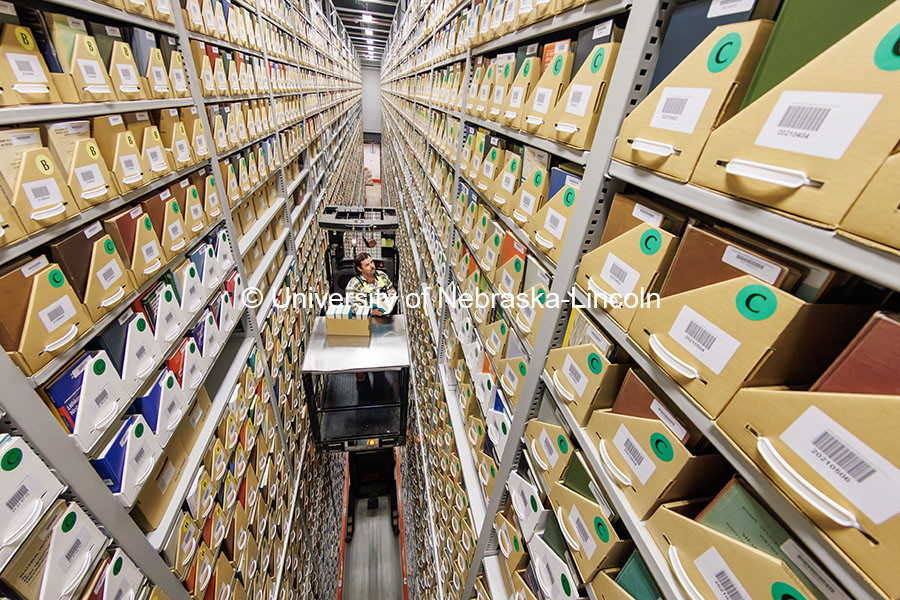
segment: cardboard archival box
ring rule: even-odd
[[[900,105],[900,96],[896,84],[896,57],[892,52],[900,35],[895,25],[900,17],[900,4],[893,3],[812,60],[721,126],[710,136],[691,181],[696,184],[831,227],[839,223],[875,173],[894,150],[900,133],[900,125],[893,117]]]
[[[750,275],[734,278],[662,298],[658,303],[637,311],[629,334],[710,416],[717,417],[740,387],[809,382],[820,372],[859,327],[870,308],[842,305],[809,304]]]
[[[519,124],[521,129],[530,133],[537,134],[545,123],[550,119],[549,113],[555,106],[569,82],[574,58],[574,53],[570,51],[568,39],[557,43],[557,48],[552,62],[542,74],[533,91],[528,98]]]
[[[149,182],[149,171],[133,133],[127,130],[121,115],[111,115],[109,116],[95,117],[92,121],[93,135],[106,162],[107,167],[114,177],[120,193],[124,193],[142,186]]]
[[[73,147],[72,161],[69,163],[67,183],[74,198],[76,205],[82,210],[101,203],[109,199],[117,193],[117,188],[100,152],[97,142],[92,138],[77,140]]]
[[[554,600],[567,600],[577,598],[578,592],[573,574],[565,557],[565,550],[566,544],[558,527],[552,526],[547,528],[542,532],[533,536],[529,542],[529,549],[531,553],[532,565],[539,587],[547,598]],[[551,520],[552,525],[556,523]]]
[[[629,367],[623,364],[614,364],[592,343],[582,345],[552,349],[548,355],[545,370],[558,394],[564,401],[576,422],[583,426],[587,424],[594,410],[611,408]]]
[[[109,76],[119,100],[148,100],[147,90],[144,84],[145,79],[140,76],[130,47],[125,41],[114,41],[110,58]]]
[[[186,575],[200,543],[201,529],[188,513],[182,512],[176,521],[176,525],[172,530],[166,543],[162,550],[163,555],[177,577],[182,580]]]
[[[509,327],[502,319],[488,325],[484,325],[480,327],[481,333],[485,343],[485,349],[492,362],[497,359],[505,354],[507,339],[508,341]]]
[[[501,165],[504,165],[505,151],[505,142],[493,136],[488,139],[492,142],[486,154],[476,179],[476,186],[483,195],[490,200],[492,197],[492,191],[496,184],[496,180],[500,172]]]
[[[575,177],[567,178],[567,183],[544,205],[540,208],[532,221],[534,225],[530,232],[531,239],[554,263],[558,263],[562,249],[562,243],[565,238],[567,230],[578,194],[578,185]]]
[[[550,179],[548,171],[538,168],[525,176],[514,196],[512,202],[512,217],[530,236],[534,230],[535,215],[547,200]]]
[[[493,183],[493,187],[486,192],[486,197],[504,214],[511,216],[513,207],[512,202],[514,196],[518,188],[521,177],[522,161],[521,155],[510,151],[505,154],[505,163],[502,170]]]
[[[561,480],[566,467],[572,446],[571,442],[564,428],[559,425],[533,419],[527,423],[524,435],[526,442],[530,448],[530,454],[534,462],[544,473],[546,481],[550,484]]]
[[[592,443],[598,447],[601,458],[612,479],[627,498],[640,519],[645,519],[663,502],[706,496],[716,493],[727,480],[730,473],[728,463],[718,454],[694,454],[687,450],[662,421],[612,413],[607,410],[598,410],[593,413],[586,428]]]
[[[486,118],[495,122],[501,122],[503,114],[507,101],[507,93],[516,78],[516,64],[514,54],[502,60],[498,56],[498,61],[495,65],[497,71],[493,89],[487,111]],[[511,1],[514,5],[515,0],[506,0],[505,4],[507,11]]]
[[[711,133],[736,114],[773,28],[773,22],[766,20],[756,20],[719,26],[624,119],[614,151],[614,158],[630,164],[647,168],[679,181],[689,181]]]
[[[592,592],[594,597],[604,600],[633,600],[633,597],[616,583],[616,578],[619,571],[618,567],[599,570],[592,580],[586,583],[586,587]]]
[[[522,120],[523,110],[523,104],[530,96],[540,77],[540,57],[531,56],[525,58],[518,70],[504,99],[503,103],[500,107],[501,111],[499,123],[510,127],[519,128]]]
[[[66,182],[67,175],[53,159],[49,150],[43,147],[27,149],[19,156],[19,166],[14,181],[8,181],[10,203],[18,215],[27,233],[33,233],[77,214],[79,209]]]
[[[511,520],[505,517],[503,511],[499,511],[495,519],[495,524],[497,535],[498,545],[505,559],[505,564],[511,573],[524,564],[528,556],[525,546],[520,533]]]
[[[601,242],[600,246],[583,256],[576,277],[576,283],[626,331],[630,330],[634,317],[641,305],[647,301],[651,294],[658,293],[675,253],[679,239],[678,235],[646,222],[638,221],[638,223],[618,236]],[[606,225],[611,227],[617,220],[611,216]],[[639,302],[627,301],[633,293]],[[623,197],[617,195],[616,200]]]
[[[484,229],[486,233],[486,239],[478,253],[478,263],[486,275],[487,279],[493,281],[502,254],[504,242],[506,237],[504,228],[499,223],[491,222],[486,214],[485,217],[488,221]]]
[[[480,80],[475,101],[474,114],[480,118],[487,118],[489,109],[491,102],[496,71],[497,71],[496,65],[493,61],[486,66],[486,70],[483,76]]]
[[[894,567],[900,557],[900,549],[894,541],[900,533],[900,521],[895,500],[900,473],[900,452],[892,426],[900,397],[889,395],[814,392],[772,387],[741,389],[717,420],[717,424],[775,485],[786,496],[889,597],[900,595],[900,575]]]
[[[60,96],[56,89],[55,78],[51,79],[51,75],[46,65],[32,33],[29,28],[5,22],[0,35],[0,50],[11,59],[0,65],[0,82],[3,90],[0,94],[0,104],[9,105],[57,103],[61,102]]]
[[[609,42],[595,47],[590,57],[580,68],[557,101],[538,133],[542,136],[582,149],[587,148],[591,145],[617,56],[619,47],[619,42]]]
[[[520,332],[524,333],[527,342],[533,346],[545,309],[547,289],[543,284],[538,284],[529,289],[524,291],[526,298],[524,305],[519,305],[518,299],[514,308],[510,311],[517,326]]]
[[[660,550],[664,555],[682,587],[695,589],[701,597],[717,597],[729,590],[746,598],[782,597],[801,598],[814,598],[812,594],[784,562],[763,552],[697,522],[693,518],[704,503],[678,502],[661,506],[646,524],[646,528]]]
[[[888,157],[863,190],[839,224],[839,234],[847,236],[864,244],[886,250],[896,255],[900,253],[900,238],[896,235],[900,227],[900,215],[895,197],[895,191],[900,183],[900,155],[893,154]]]

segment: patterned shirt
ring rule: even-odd
[[[373,294],[380,293],[384,294],[397,293],[390,279],[386,273],[380,270],[376,270],[374,282],[370,283],[364,279],[361,275],[354,276],[348,283],[346,289],[347,302],[353,306],[369,306],[369,296]]]

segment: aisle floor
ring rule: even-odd
[[[391,525],[390,500],[386,497],[378,497],[379,503],[378,508],[374,510],[367,509],[367,499],[357,500],[353,541],[345,547],[343,591],[342,597],[348,600],[400,600],[403,596],[400,545],[400,538],[394,534]]]

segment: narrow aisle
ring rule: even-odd
[[[403,597],[400,543],[400,538],[392,531],[390,503],[388,496],[380,496],[378,500],[378,509],[367,508],[368,499],[357,499],[353,537],[352,542],[346,545],[344,567],[343,598],[347,600],[397,600]]]

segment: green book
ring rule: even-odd
[[[698,516],[696,520],[705,526],[783,561],[820,600],[839,598],[849,599],[821,568],[809,566],[802,570],[798,566],[798,562],[807,565],[815,565],[813,560],[791,537],[789,533],[757,499],[750,493],[741,480],[734,478],[725,487]],[[822,593],[819,588],[828,590],[828,596]]]
[[[105,65],[108,71],[111,64],[111,57],[114,47],[115,41],[124,42],[123,34],[120,28],[106,25],[102,23],[89,21],[87,24],[89,30],[95,41]]]
[[[768,43],[742,103],[742,109],[776,86],[843,37],[890,4],[894,0],[857,0],[850,2],[843,0],[785,0]]]
[[[67,15],[45,12],[44,17],[63,72],[71,72],[71,61],[74,50],[76,35],[89,35],[84,21]]]
[[[619,586],[636,600],[661,600],[662,596],[643,560],[639,553],[634,551],[619,572],[615,580]]]

